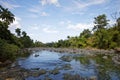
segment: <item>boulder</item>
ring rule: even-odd
[[[108,59],[108,57],[106,56],[101,57],[104,59]]]
[[[91,75],[90,80],[97,80],[97,77],[96,76],[92,76]]]

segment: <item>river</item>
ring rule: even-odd
[[[35,52],[28,57],[23,59],[19,58],[18,61],[18,65],[19,63],[20,67],[30,70],[38,70],[38,71],[42,69],[46,70],[46,73],[38,76],[36,77],[32,76],[26,77],[26,80],[44,80],[46,76],[50,78],[47,79],[56,80],[64,80],[66,77],[67,74],[67,77],[74,75],[76,75],[80,77],[88,79],[93,78],[95,80],[120,80],[120,67],[117,65],[113,65],[113,63],[111,59],[111,56],[107,56],[107,58],[102,57],[105,55],[98,55],[93,57],[81,55],[82,54],[78,54],[60,53],[52,51],[42,50],[41,51]],[[67,78],[66,80],[68,80]]]

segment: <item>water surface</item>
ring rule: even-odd
[[[62,53],[46,51],[45,49],[45,51],[41,51],[35,52],[28,57],[29,58],[23,59],[19,59],[18,61],[20,66],[23,68],[31,70],[36,69],[44,69],[48,71],[46,74],[42,75],[38,76],[40,77],[35,77],[31,76],[25,79],[28,80],[44,80],[44,77],[47,76],[48,76],[54,80],[63,80],[63,77],[65,73],[69,73],[75,75],[75,74],[79,74],[81,76],[85,78],[96,77],[96,79],[101,80],[120,80],[120,69],[118,65],[113,65],[113,63],[111,59],[111,57],[110,57],[107,59],[102,59],[103,55],[99,55],[95,57],[88,57],[76,54]],[[50,70],[54,70],[55,69],[59,69],[59,71],[60,73],[55,75],[53,74],[49,74]],[[62,56],[70,56],[71,59],[72,57],[71,61],[66,61],[61,59]]]

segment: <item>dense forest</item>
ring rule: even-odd
[[[33,40],[29,37],[25,31],[21,31],[21,29],[17,28],[15,31],[17,35],[11,33],[9,29],[8,29],[10,24],[13,23],[14,19],[15,20],[14,16],[15,17],[9,10],[4,8],[1,5],[0,7],[0,61],[2,62],[6,60],[6,59],[13,60],[15,59],[18,52],[21,49],[32,47],[47,47],[64,48],[90,48],[107,49],[113,49],[119,47],[120,47],[120,17],[117,17],[116,19],[116,23],[114,25],[110,26],[109,23],[110,20],[108,20],[106,15],[104,14],[98,16],[94,18],[94,26],[92,30],[86,29],[81,33],[80,34],[79,36],[73,37],[68,36],[66,40],[58,40],[58,42],[53,42],[44,44],[41,42],[37,41],[33,42]]]
[[[15,20],[14,16],[15,18],[14,14],[12,14],[9,10],[4,8],[1,6],[0,7],[0,61],[3,62],[7,59],[10,60],[14,60],[16,58],[17,52],[21,49],[31,47],[33,46],[33,40],[29,37],[25,31],[21,31],[21,29],[17,28],[15,31],[17,35],[11,33],[9,29],[8,29],[10,24]]]
[[[103,15],[100,15],[94,18],[94,26],[92,30],[90,31],[89,29],[85,29],[82,33],[81,32],[79,36],[73,37],[68,36],[66,40],[58,40],[58,42],[47,43],[46,45],[50,47],[54,47],[56,48],[60,47],[75,48],[91,48],[106,49],[114,49],[120,47],[120,19],[119,15],[118,17],[113,17],[116,21],[114,25],[110,25],[109,22],[111,20],[108,20],[106,15],[105,14],[101,14]],[[117,16],[117,14],[114,15]]]

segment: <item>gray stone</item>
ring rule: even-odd
[[[65,55],[60,58],[60,59],[67,62],[73,61],[71,60],[73,59],[72,56],[67,56]]]
[[[103,59],[108,59],[108,57],[107,56],[103,56]]]
[[[92,76],[91,75],[90,80],[97,80],[97,77],[96,76]]]
[[[60,69],[55,68],[55,69],[50,71],[50,73],[55,75],[60,73],[59,70]]]

